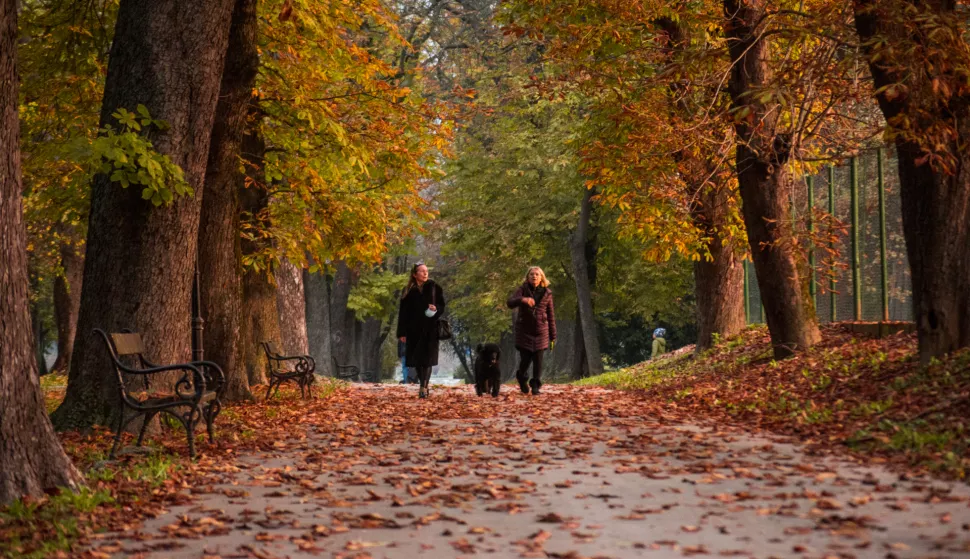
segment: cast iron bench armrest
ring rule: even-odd
[[[206,378],[206,376],[203,372],[203,376],[206,381],[206,386],[210,390],[220,394],[226,383],[226,378],[224,373],[220,366],[214,362],[208,361],[194,361],[188,364],[201,369],[203,371],[207,371],[214,370],[217,375],[212,378]]]
[[[263,341],[258,345],[261,345],[267,358],[267,378],[269,382],[267,388],[266,397],[267,401],[275,387],[277,391],[284,382],[295,381],[299,386],[302,397],[312,396],[311,386],[315,379],[315,362],[310,355],[283,355],[277,351],[273,342],[269,341]],[[292,370],[285,370],[281,364],[296,361]]]
[[[145,357],[145,347],[139,334],[130,330],[109,334],[99,328],[93,331],[102,337],[114,366],[119,385],[120,410],[114,443],[109,455],[113,457],[116,450],[121,441],[121,435],[126,425],[136,418],[143,417],[143,424],[136,444],[140,445],[148,425],[157,414],[165,413],[179,420],[185,428],[188,440],[189,453],[194,459],[194,428],[202,418],[206,421],[210,442],[214,439],[213,422],[221,409],[220,394],[225,382],[225,375],[216,363],[205,361],[164,365],[156,365]],[[184,371],[174,384],[174,393],[152,397],[150,382],[151,375],[174,371]],[[146,398],[141,399],[132,394],[125,377],[130,375],[144,378]],[[120,356],[136,358],[141,367],[125,365]],[[133,411],[134,415],[125,419],[125,409]]]

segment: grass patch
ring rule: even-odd
[[[40,559],[59,551],[69,551],[73,542],[81,533],[84,519],[100,507],[112,505],[115,501],[109,491],[84,488],[77,492],[63,491],[56,495],[39,500],[19,499],[0,510],[0,551],[0,555],[6,558]]]

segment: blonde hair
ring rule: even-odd
[[[528,283],[529,281],[529,274],[534,270],[538,271],[540,278],[538,285],[542,287],[549,287],[550,283],[540,266],[533,266],[528,269],[525,278],[525,282]]]

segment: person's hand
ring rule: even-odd
[[[407,337],[403,336],[399,338],[399,341],[403,343],[406,343],[406,338]]]
[[[428,307],[428,309],[432,311],[432,312],[436,312],[437,310],[436,306],[432,304],[431,303]]]
[[[523,297],[522,302],[530,307],[534,307],[535,303],[535,299],[528,297]]]

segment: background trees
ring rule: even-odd
[[[853,2],[855,26],[873,79],[875,97],[887,123],[886,137],[894,143],[899,157],[904,230],[912,274],[914,314],[919,337],[920,359],[923,363],[970,344],[970,218],[970,174],[966,144],[970,135],[970,89],[966,77],[970,71],[970,46],[966,7],[955,1],[896,1],[874,2],[859,0]]]

